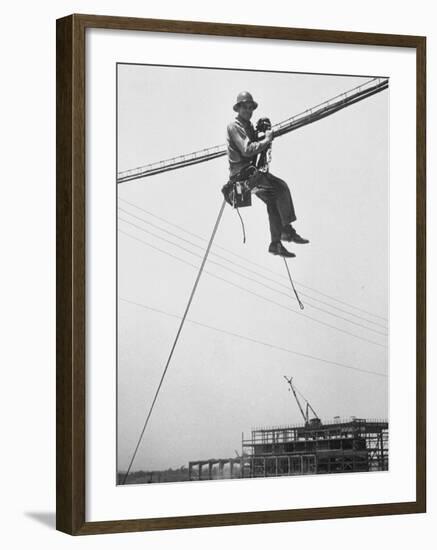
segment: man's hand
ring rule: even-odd
[[[273,140],[273,130],[267,130],[265,134],[265,138],[270,144]]]

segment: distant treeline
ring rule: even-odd
[[[126,480],[126,484],[141,484],[154,483],[173,482],[188,481],[188,469],[184,466],[178,469],[174,469],[146,471],[142,470],[131,472]],[[119,472],[117,478],[117,484],[123,484],[125,473],[123,472]]]

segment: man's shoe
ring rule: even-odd
[[[306,244],[310,242],[308,239],[306,239],[299,235],[293,227],[289,226],[290,227],[284,228],[284,230],[281,234],[281,240],[289,242],[293,242],[297,244]]]
[[[269,246],[269,250],[268,248],[269,253],[276,255],[283,256],[281,257],[291,258],[296,257],[294,253],[290,252],[283,246],[281,242],[277,242],[273,243],[273,241]]]

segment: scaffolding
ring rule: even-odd
[[[246,457],[244,471],[246,477],[264,477],[290,475],[375,471],[388,470],[388,422],[384,420],[339,419],[323,424],[318,418],[302,425],[252,429],[250,439],[243,439],[243,452]]]
[[[317,418],[300,425],[252,428],[250,438],[246,439],[242,435],[242,456],[235,458],[194,461],[189,463],[189,480],[267,477],[355,472],[384,471],[388,470],[388,421],[380,419],[359,419],[353,417],[349,419],[336,419],[324,424]]]

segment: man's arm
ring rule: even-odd
[[[240,152],[244,157],[252,157],[267,149],[271,142],[270,138],[266,136],[263,140],[259,141],[251,141],[245,131],[241,127],[231,122],[228,126],[228,133],[233,142]]]

